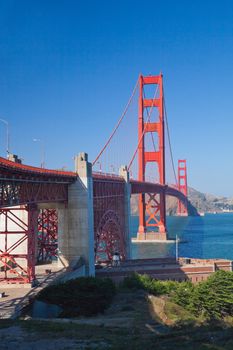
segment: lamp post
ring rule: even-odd
[[[40,142],[41,144],[41,168],[44,168],[45,166],[45,151],[44,144],[43,140],[34,138],[33,141],[36,142]]]
[[[178,251],[178,247],[179,239],[177,235],[176,236],[176,261],[180,260],[179,259]]]
[[[99,172],[102,172],[102,165],[100,161],[99,160],[96,164],[100,165],[99,166]]]
[[[9,157],[9,152],[10,154],[9,149],[9,125],[8,121],[5,121],[7,120],[1,118],[0,121],[4,123],[6,126],[6,140],[7,138],[6,142],[6,146],[7,158]]]

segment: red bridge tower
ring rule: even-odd
[[[184,194],[187,199],[188,192],[187,189],[187,173],[186,160],[178,160],[178,190]],[[188,215],[187,204],[182,203],[180,200],[178,202],[177,215],[182,216],[186,216]]]
[[[141,75],[139,78],[139,104],[138,127],[138,151],[139,181],[145,181],[146,167],[146,163],[153,162],[158,165],[159,179],[160,184],[165,185],[165,151],[164,128],[164,115],[163,92],[163,79],[162,74],[155,76],[149,76],[145,77]],[[139,194],[139,225],[137,238],[139,240],[152,239],[167,239],[166,226],[166,217],[165,194],[165,190],[158,194]],[[153,151],[146,151],[145,138],[146,133],[157,133],[157,149]],[[150,84],[157,85],[158,97],[155,96],[151,99],[144,98],[144,85],[148,85]],[[158,117],[156,122],[150,122],[149,118],[145,122],[144,110],[148,107],[153,108],[157,108],[158,112]]]

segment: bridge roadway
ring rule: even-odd
[[[23,204],[64,201],[68,201],[68,185],[76,181],[78,176],[76,172],[45,169],[26,165],[13,162],[1,157],[0,158],[0,207],[5,207]],[[168,185],[161,185],[157,183],[141,182],[130,178],[131,190],[131,194],[148,193],[160,193],[165,191],[166,195],[174,196],[184,202],[187,200],[184,194],[173,187]],[[98,181],[109,181],[113,183],[124,182],[122,177],[115,175],[99,173],[93,173],[93,178]]]
[[[16,163],[0,157],[0,207],[7,207],[17,205],[21,205],[50,202],[64,202],[68,200],[68,185],[74,182],[78,175],[72,172],[68,172],[44,169]]]
[[[4,209],[11,206],[25,205],[28,212],[28,229],[26,233],[28,241],[27,253],[24,252],[23,257],[27,256],[29,280],[34,279],[35,249],[36,232],[35,228],[38,208],[56,208],[58,212],[58,260],[64,266],[74,266],[82,256],[87,267],[86,274],[95,274],[94,264],[95,260],[99,260],[104,254],[108,261],[115,250],[119,251],[123,259],[130,258],[130,195],[144,193],[159,193],[163,192],[167,195],[175,196],[186,204],[186,197],[172,186],[146,182],[142,182],[130,179],[126,167],[120,168],[120,176],[100,173],[92,173],[92,164],[88,162],[87,154],[81,152],[75,159],[75,171],[71,172],[45,169],[16,163],[0,157],[0,214],[4,214]],[[0,242],[0,262],[4,265],[3,261],[7,258],[15,261],[20,255],[12,253],[12,247],[5,249]],[[8,234],[7,228],[2,234]]]

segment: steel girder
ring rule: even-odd
[[[40,183],[34,182],[27,182],[9,181],[0,181],[0,207],[6,207],[19,205],[24,204],[40,203],[57,202],[63,202],[67,201],[68,197],[68,184],[60,183],[48,183],[44,182]]]
[[[33,167],[21,164],[15,163],[0,157],[0,207],[6,207],[24,204],[55,202],[67,201],[68,191],[68,185],[74,182],[77,177],[77,173],[59,171]]]
[[[26,207],[0,209],[0,216],[5,218],[1,221],[0,240],[1,238],[0,261],[0,281],[7,283],[31,283],[35,278],[35,239],[37,228],[38,209],[33,204]]]
[[[58,239],[58,215],[56,209],[44,209],[40,211],[38,218],[38,227],[37,256],[37,260],[41,262],[50,262],[52,259],[57,257]]]

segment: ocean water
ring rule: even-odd
[[[179,243],[178,248],[178,255],[181,257],[206,258],[218,258],[233,259],[233,213],[225,213],[221,214],[206,214],[205,216],[195,217],[167,217],[167,223],[169,238],[175,239],[176,235],[185,243]],[[138,258],[175,257],[175,244],[153,243],[132,243],[132,256],[134,259]],[[132,237],[136,237],[138,225],[138,216],[131,216],[131,233]]]

